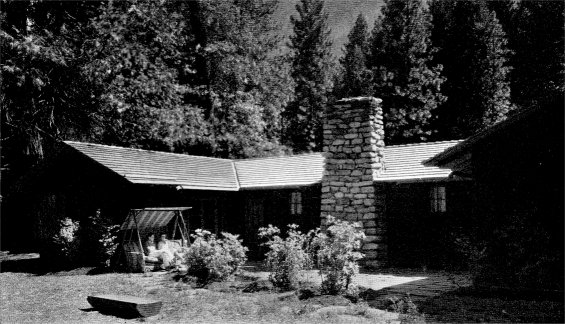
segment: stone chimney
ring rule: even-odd
[[[325,157],[325,171],[322,179],[321,198],[321,207],[322,225],[324,225],[326,216],[330,215],[336,218],[361,223],[367,237],[361,250],[365,255],[364,261],[366,265],[377,266],[383,265],[387,258],[384,235],[385,231],[385,208],[384,189],[375,185],[374,181],[384,168],[384,129],[382,111],[380,104],[382,100],[374,97],[357,97],[339,100],[334,105],[327,108],[323,129],[323,149]]]

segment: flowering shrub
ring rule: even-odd
[[[241,240],[238,240],[238,236],[228,233],[222,233],[223,239],[219,239],[213,234],[205,230],[197,229],[193,235],[194,241],[186,251],[184,262],[188,270],[187,275],[195,277],[202,283],[219,280],[225,280],[235,273],[247,260],[246,253],[248,249],[241,245]]]
[[[53,241],[55,245],[60,253],[60,256],[64,258],[67,262],[71,263],[76,262],[80,254],[79,247],[80,249],[80,241],[77,233],[80,227],[78,221],[74,221],[70,218],[66,218],[60,221],[60,228],[58,233],[53,237]]]
[[[95,214],[88,217],[81,230],[81,235],[83,246],[81,250],[88,258],[88,263],[94,265],[94,264],[109,267],[111,258],[114,254],[118,245],[118,234],[120,226],[118,225],[113,225],[111,221],[103,217],[100,210],[98,209]]]
[[[327,219],[327,228],[324,232],[318,229],[312,243],[313,248],[317,250],[317,256],[316,261],[323,279],[322,282],[322,292],[330,294],[337,294],[346,291],[349,287],[352,277],[359,272],[358,260],[362,258],[363,254],[356,251],[360,248],[365,235],[362,229],[349,222],[339,220],[329,216]]]
[[[297,230],[298,225],[290,224],[288,229],[286,239],[281,238],[279,229],[271,225],[259,229],[259,237],[268,240],[263,244],[270,249],[266,254],[266,264],[270,271],[269,279],[274,286],[282,290],[290,290],[298,287],[300,272],[311,266],[311,259],[308,250],[308,236]]]
[[[119,225],[111,225],[103,228],[103,231],[101,237],[98,241],[101,245],[102,259],[103,264],[107,267],[109,267],[111,258],[114,254],[117,248],[118,244],[118,234],[120,227]]]

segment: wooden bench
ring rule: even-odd
[[[91,304],[93,308],[109,313],[135,317],[147,317],[157,315],[160,311],[163,303],[160,301],[137,297],[124,295],[94,295],[87,297],[87,301]]]

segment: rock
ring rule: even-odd
[[[249,284],[244,288],[243,288],[242,292],[250,293],[254,292],[263,291],[272,291],[274,287],[273,286],[271,282],[267,280],[262,280],[260,279]]]
[[[383,293],[373,289],[369,288],[359,287],[359,298],[360,298],[366,301],[370,301],[374,300],[383,295]]]
[[[277,299],[283,301],[298,300],[298,297],[296,292],[294,291],[288,291],[290,292],[286,292],[278,294]]]
[[[292,309],[293,308],[291,308],[287,306],[282,306],[284,307],[280,308],[280,312],[284,314],[290,314],[294,313]]]
[[[327,318],[331,315],[335,315],[346,314],[347,310],[347,306],[326,306],[328,307],[323,307],[318,309],[310,314],[310,316],[315,317]]]
[[[302,300],[309,299],[315,296],[319,296],[320,294],[320,292],[318,288],[312,287],[306,287],[299,289],[297,292],[297,296],[299,300]]]
[[[324,306],[347,306],[351,304],[350,300],[340,295],[321,295],[319,296],[314,296],[308,299],[308,302],[314,304],[318,304]]]
[[[396,313],[388,312],[386,311],[373,308],[369,308],[364,311],[364,316],[371,319],[379,320],[384,320],[391,323],[398,323],[400,322],[399,318],[400,314]]]
[[[233,282],[227,282],[223,281],[225,282],[213,282],[209,283],[206,287],[208,290],[222,292],[234,292],[238,290],[238,289],[237,285],[236,287]]]

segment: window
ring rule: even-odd
[[[291,210],[290,209],[291,215],[298,215],[302,214],[302,197],[301,192],[292,192],[291,195],[291,200],[290,204]]]
[[[431,188],[430,192],[430,196],[431,212],[446,212],[446,191],[444,186],[435,186]]]

